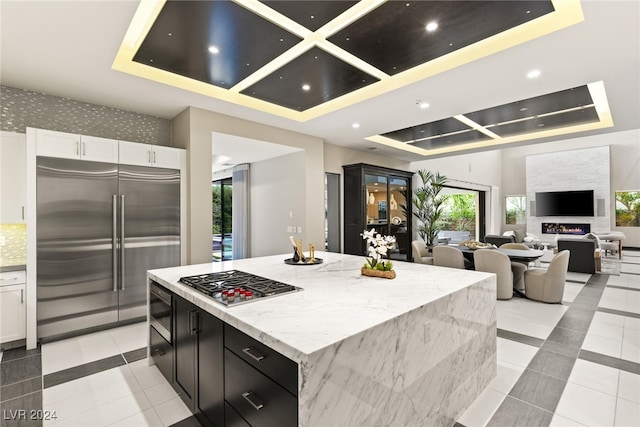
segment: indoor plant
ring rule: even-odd
[[[395,278],[396,274],[393,268],[392,262],[384,259],[387,254],[389,249],[393,249],[397,240],[392,236],[383,236],[377,233],[373,227],[371,230],[364,230],[362,234],[363,239],[367,240],[367,262],[361,267],[361,274],[369,276],[379,277],[383,277],[391,279]]]
[[[417,227],[418,233],[425,242],[427,247],[431,249],[437,239],[439,228],[439,223],[442,213],[445,196],[440,194],[447,180],[446,176],[442,175],[438,172],[433,172],[425,170],[419,170],[418,173],[422,181],[422,185],[414,190],[413,205],[413,214],[418,219],[419,223]]]

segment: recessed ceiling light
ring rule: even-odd
[[[531,70],[531,71],[527,73],[527,77],[531,79],[539,77],[541,73],[540,70]]]
[[[171,38],[172,34],[173,33],[168,33],[168,37],[169,35]]]
[[[428,32],[432,32],[436,30],[438,27],[438,23],[434,21],[431,22],[430,22],[426,25],[426,29]]]
[[[209,45],[208,51],[213,54],[218,54],[220,52],[218,47],[213,45],[211,45],[210,47]]]
[[[422,109],[426,109],[430,107],[429,103],[425,102],[421,102],[419,105],[419,107]]]
[[[360,127],[360,124],[358,123],[353,123],[352,126],[352,128],[356,129]]]
[[[304,84],[303,83],[302,88],[304,91],[309,91],[311,88],[309,84]]]

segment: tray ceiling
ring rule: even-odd
[[[116,69],[295,120],[305,121],[412,83],[578,22],[582,19],[579,3],[572,1],[389,1],[379,0],[347,1],[204,1],[152,0],[140,4],[114,63]]]
[[[583,19],[579,0],[457,1],[397,1],[373,0],[351,1],[263,1],[251,0],[217,1],[152,0],[141,2],[113,64],[114,69],[297,121],[304,122],[428,78],[579,22]],[[427,156],[483,146],[500,144],[612,125],[602,83],[596,83],[600,104],[596,104],[587,85],[533,98],[387,132],[366,138],[373,142]]]

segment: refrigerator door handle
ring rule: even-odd
[[[120,258],[120,264],[121,286],[121,291],[125,291],[125,195],[120,195]]]
[[[117,292],[118,270],[118,258],[117,235],[117,195],[113,194],[112,197],[112,262],[113,292]]]

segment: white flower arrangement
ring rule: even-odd
[[[367,253],[367,262],[364,267],[368,269],[383,271],[391,271],[393,268],[392,261],[383,261],[389,250],[394,248],[396,243],[396,238],[393,236],[383,236],[376,232],[373,227],[370,231],[364,230],[361,234],[368,244]]]

